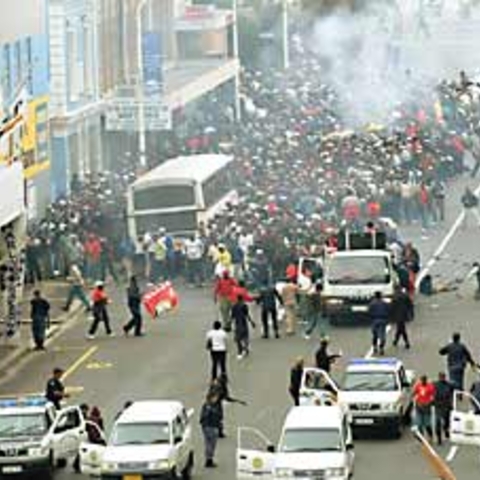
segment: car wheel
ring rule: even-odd
[[[392,427],[391,434],[394,439],[400,439],[402,436],[404,423],[403,422],[403,417],[399,417]]]
[[[188,464],[185,468],[182,473],[182,479],[185,480],[190,480],[192,477],[193,470],[194,464],[194,454],[192,451],[189,456]]]

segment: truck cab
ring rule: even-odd
[[[44,397],[32,397],[19,398],[15,397],[0,399],[0,478],[7,478],[19,475],[29,475],[34,474],[36,478],[52,478],[54,468],[58,466],[64,466],[68,460],[73,459],[77,455],[80,443],[86,438],[86,427],[85,420],[78,406],[68,406],[59,411],[49,402]]]
[[[335,405],[325,406],[305,406],[293,407],[288,413],[283,426],[277,448],[273,447],[270,441],[259,431],[251,428],[241,427],[238,432],[237,461],[237,479],[242,480],[257,478],[268,479],[322,478],[333,480],[347,480],[353,476],[354,461],[355,457],[348,415],[345,410]],[[263,448],[251,449],[246,446],[247,437],[256,437],[257,445],[263,445]]]
[[[363,318],[368,318],[369,304],[376,292],[381,292],[385,302],[391,301],[398,279],[393,263],[392,255],[386,246],[386,235],[381,233],[349,234],[348,232],[343,235],[344,240],[338,242],[339,246],[337,251],[332,252],[326,256],[324,266],[323,285],[324,311],[332,324],[343,322],[355,322]]]

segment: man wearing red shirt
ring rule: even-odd
[[[93,315],[94,319],[88,332],[87,337],[89,339],[95,338],[96,331],[100,323],[104,323],[105,329],[108,336],[114,336],[110,326],[110,321],[108,313],[107,306],[110,301],[105,291],[103,282],[98,281],[91,295]]]
[[[431,414],[434,402],[436,389],[434,384],[428,380],[427,376],[423,375],[413,388],[413,395],[415,407],[415,418],[418,429],[423,435],[426,432],[431,441],[433,438],[432,419]]]
[[[84,245],[84,249],[86,258],[86,264],[87,270],[86,274],[87,278],[95,280],[99,280],[100,270],[99,272],[100,263],[100,259],[102,248],[99,238],[93,234],[89,234],[88,238]]]
[[[224,330],[228,332],[231,331],[232,326],[231,315],[232,302],[231,300],[234,289],[238,286],[236,280],[230,276],[229,272],[226,269],[223,273],[222,277],[218,278],[215,285],[214,294],[214,301],[218,304]]]

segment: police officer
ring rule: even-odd
[[[130,277],[130,282],[129,286],[127,290],[127,302],[131,315],[131,320],[122,327],[126,336],[133,329],[136,337],[142,336],[142,325],[141,302],[142,296],[135,276]]]
[[[342,355],[338,354],[329,354],[328,349],[329,342],[327,338],[322,338],[320,342],[320,346],[315,355],[316,367],[330,374],[332,364]]]
[[[290,372],[290,377],[289,392],[294,402],[294,406],[299,406],[300,398],[300,391],[304,365],[304,358],[298,357]]]
[[[46,390],[45,397],[49,401],[59,410],[61,409],[61,402],[66,398],[68,398],[68,394],[64,391],[66,390],[62,381],[62,377],[64,373],[63,369],[57,367],[53,371],[53,375],[48,381],[46,386]]]
[[[413,303],[409,295],[404,292],[400,285],[396,286],[396,287],[390,308],[390,317],[396,328],[394,336],[393,345],[397,346],[400,339],[402,339],[407,350],[411,347],[406,325],[408,321],[412,319],[413,307]]]
[[[374,354],[384,355],[384,350],[386,342],[386,331],[389,315],[389,305],[383,300],[381,291],[376,291],[374,297],[369,306],[369,314],[372,321],[372,345]]]
[[[434,405],[435,409],[435,431],[438,444],[442,445],[442,432],[448,440],[449,436],[450,415],[453,405],[454,386],[447,380],[447,376],[444,372],[440,372],[437,381],[434,383],[435,387]]]
[[[261,308],[261,318],[263,329],[263,333],[262,338],[269,339],[269,317],[271,318],[273,330],[274,330],[275,338],[279,338],[278,319],[277,301],[283,305],[283,301],[276,288],[272,285],[268,285],[260,290],[260,293],[257,302]]]
[[[218,396],[215,394],[208,393],[205,402],[202,407],[200,415],[200,422],[204,439],[205,447],[205,468],[214,468],[217,466],[214,460],[216,446],[220,431],[222,420],[222,415],[219,406]]]

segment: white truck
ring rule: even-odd
[[[59,411],[42,397],[33,397],[15,398],[0,398],[0,479],[12,477],[33,475],[36,480],[41,478],[48,479],[52,478],[55,467],[64,467],[68,460],[76,458],[81,442],[87,438],[86,427],[86,422],[78,406],[68,406]]]
[[[392,253],[386,248],[386,237],[379,233],[374,235],[368,234],[356,234],[346,235],[347,240],[341,243],[338,250],[327,254],[324,260],[323,271],[323,287],[324,309],[326,315],[332,324],[343,322],[355,322],[360,319],[367,318],[369,304],[376,292],[381,292],[385,301],[390,302],[399,279],[393,265]],[[370,238],[375,239],[370,242]]]
[[[347,480],[353,477],[355,455],[349,421],[345,410],[337,406],[301,406],[290,409],[284,422],[277,449],[260,431],[242,426],[238,431],[237,458],[237,480],[258,479],[290,480],[299,479],[328,480]],[[248,447],[248,440],[256,440],[256,447],[252,448]]]

